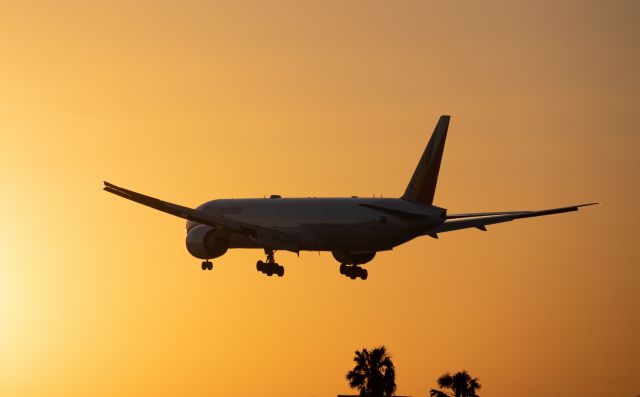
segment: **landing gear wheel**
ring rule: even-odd
[[[262,260],[257,261],[256,265],[256,269],[260,272],[264,273],[268,276],[275,274],[279,277],[282,277],[284,274],[284,267],[275,262],[275,258],[274,256],[275,250],[265,249],[265,253],[267,257],[266,262],[260,261]]]
[[[368,279],[368,271],[360,266],[356,265],[340,264],[340,273],[353,280],[357,278],[364,280]]]
[[[213,264],[211,262],[207,261],[203,261],[201,265],[201,269],[204,270],[212,270],[213,268]]]

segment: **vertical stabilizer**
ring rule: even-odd
[[[439,120],[424,152],[407,187],[405,192],[401,198],[404,200],[421,204],[431,205],[433,202],[440,166],[443,154],[450,117],[447,115],[442,115]]]

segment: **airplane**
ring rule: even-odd
[[[276,275],[280,277],[284,276],[284,267],[275,261],[275,252],[279,250],[297,253],[304,251],[330,251],[339,264],[339,273],[351,279],[368,279],[368,270],[360,266],[369,262],[381,251],[387,251],[418,237],[427,236],[437,239],[439,234],[473,227],[485,232],[487,226],[519,219],[576,211],[581,207],[599,204],[591,203],[533,211],[513,211],[448,214],[445,208],[433,205],[433,201],[450,119],[449,115],[441,115],[404,193],[400,198],[365,198],[354,196],[346,198],[283,198],[279,195],[272,195],[268,198],[220,199],[209,201],[195,208],[186,207],[161,200],[120,187],[105,181],[103,190],[149,207],[187,220],[186,227],[186,248],[191,255],[202,260],[201,270],[213,270],[211,259],[220,257],[230,249],[246,248],[263,249],[266,256],[266,261],[257,260],[256,269],[268,276]]]

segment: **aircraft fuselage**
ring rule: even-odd
[[[300,237],[300,250],[329,251],[343,250],[374,251],[389,250],[420,235],[425,231],[445,221],[446,211],[442,208],[411,203],[401,199],[389,198],[280,198],[251,199],[221,199],[209,201],[196,209],[251,224],[257,224]],[[277,249],[280,247],[265,247],[245,235],[234,233],[229,236],[229,248],[272,248]],[[187,231],[199,223],[187,221]]]

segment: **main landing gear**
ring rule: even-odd
[[[359,278],[365,281],[368,277],[368,271],[365,269],[357,265],[349,265],[344,263],[340,265],[340,273],[352,279]]]
[[[266,262],[260,261],[262,260],[257,261],[256,266],[257,270],[269,276],[275,274],[279,277],[282,277],[284,274],[284,267],[275,262],[274,254],[275,250],[265,249],[265,254],[267,255]]]
[[[203,261],[201,265],[202,270],[212,270],[213,268],[213,263],[207,260],[205,261]]]

